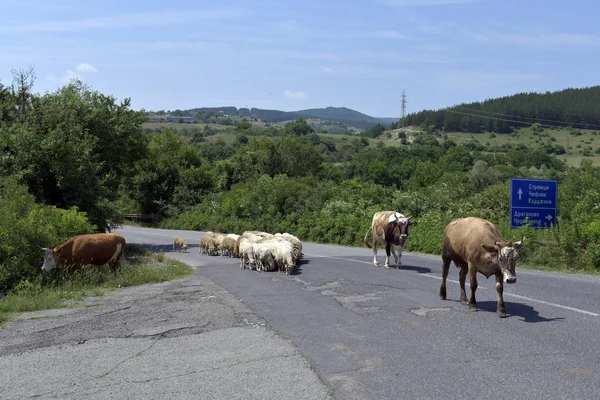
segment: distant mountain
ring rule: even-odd
[[[376,118],[345,107],[333,107],[310,109],[295,111],[286,111],[251,108],[252,109],[244,108],[237,109],[236,107],[229,106],[227,107],[202,107],[183,111],[181,115],[186,115],[199,112],[218,113],[222,110],[225,114],[245,116],[254,116],[263,120],[274,123],[288,121],[297,119],[301,117],[319,119],[339,122],[362,129],[367,129],[377,124],[389,125],[398,120],[395,118]]]

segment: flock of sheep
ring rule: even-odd
[[[258,231],[245,231],[242,235],[207,232],[200,240],[199,254],[228,256],[240,258],[240,267],[260,271],[271,271],[275,270],[284,271],[288,274],[292,273],[302,255],[302,242],[295,236],[288,233],[278,233],[274,234]],[[186,250],[187,246],[182,238],[176,238],[173,245],[173,252],[177,247],[181,250]]]

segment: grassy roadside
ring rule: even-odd
[[[136,286],[185,278],[193,273],[193,269],[187,265],[178,261],[166,259],[163,254],[153,254],[128,245],[128,258],[122,261],[121,268],[115,273],[111,272],[107,266],[84,269],[73,275],[59,272],[34,282],[25,281],[18,285],[12,293],[0,301],[0,324],[4,324],[11,319],[13,315],[18,313],[69,307],[84,307],[91,306],[82,301],[89,296],[103,296],[108,291],[123,287]]]

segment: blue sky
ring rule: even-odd
[[[0,27],[0,83],[7,85],[12,81],[11,70],[33,65],[37,76],[34,92],[53,91],[73,78],[80,78],[93,89],[122,99],[130,96],[134,109],[167,110],[222,106],[253,107],[288,111],[331,106],[346,107],[377,117],[399,117],[402,89],[406,91],[408,113],[524,92],[541,92],[600,84],[598,72],[600,65],[600,3],[590,0],[555,1],[541,0],[303,0],[140,1],[0,0],[0,6],[5,16]]]

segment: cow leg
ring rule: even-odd
[[[475,311],[477,310],[475,294],[476,290],[478,286],[477,277],[477,270],[474,266],[469,263],[469,266],[468,271],[470,276],[471,298],[470,296],[469,307],[470,311]]]
[[[377,260],[377,244],[375,240],[374,239],[373,248],[373,263],[375,267],[380,267],[380,263]]]
[[[465,287],[466,278],[468,271],[468,270],[467,266],[461,266],[460,268],[459,277],[459,281],[461,290],[461,294],[460,299],[461,303],[465,305],[468,305],[469,303],[467,299]]]
[[[446,286],[446,282],[449,271],[449,268],[451,263],[451,259],[449,258],[442,257],[443,263],[442,278],[442,282],[440,288],[439,295],[442,300],[446,300],[447,295]]]
[[[389,260],[391,248],[391,244],[392,243],[386,242],[385,251],[386,251],[386,255],[384,267],[387,269],[390,269]]]
[[[396,264],[396,269],[398,269],[402,268],[401,258],[403,249],[401,246],[397,247],[393,246],[391,248]],[[397,255],[396,252],[396,248],[397,250]]]
[[[498,316],[502,318],[506,317],[506,312],[504,303],[503,298],[503,278],[501,274],[497,274],[496,277],[496,288],[498,295],[497,308],[497,312]]]

